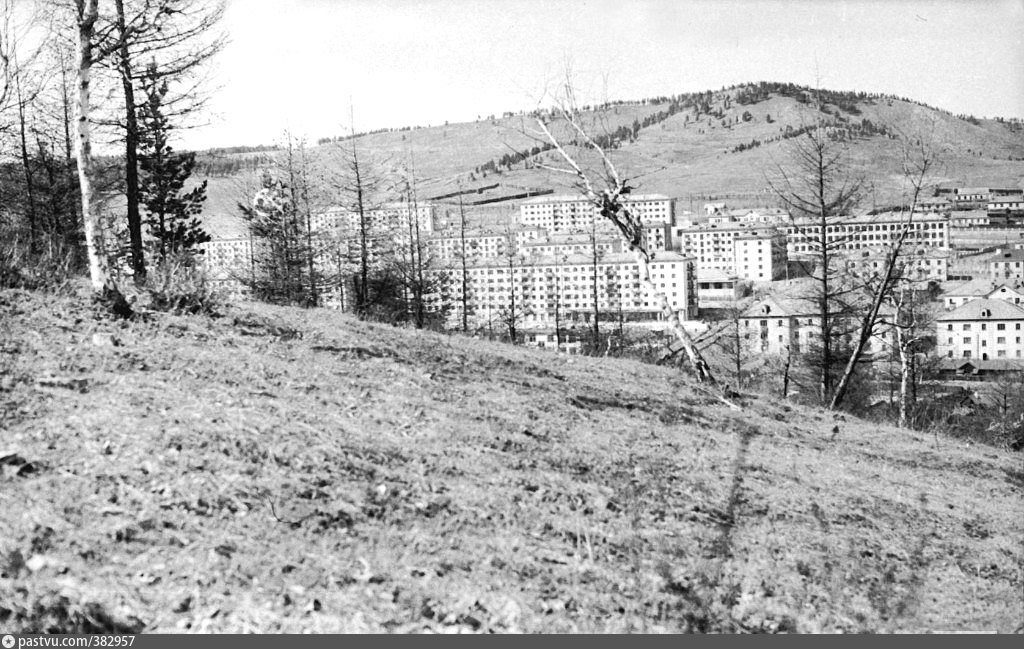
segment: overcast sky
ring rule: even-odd
[[[1024,0],[724,0],[230,0],[225,25],[231,41],[216,63],[219,90],[212,105],[211,125],[188,134],[185,145],[194,148],[275,142],[286,129],[314,138],[348,132],[350,102],[354,107],[356,130],[456,122],[549,104],[543,95],[563,77],[567,60],[575,71],[576,85],[592,99],[630,99],[710,89],[747,81],[786,81],[835,89],[890,93],[976,116],[1024,117]]]

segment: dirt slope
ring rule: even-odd
[[[84,298],[1,291],[0,300],[0,628],[7,632],[90,630],[179,631],[597,631],[1019,631],[1024,621],[1024,473],[1020,456],[909,434],[751,396],[737,413],[673,371],[629,362],[567,357],[468,339],[367,324],[330,312],[242,305],[219,318],[156,316],[143,323],[96,319]]]

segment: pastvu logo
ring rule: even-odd
[[[2,642],[2,646],[6,649],[11,649],[15,644],[15,638],[11,635],[3,635]]]

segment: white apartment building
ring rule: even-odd
[[[581,230],[589,229],[598,215],[597,208],[588,200],[581,196],[573,195],[557,195],[536,198],[523,202],[520,207],[520,223],[525,226],[541,227],[550,232]],[[646,225],[671,225],[673,220],[673,202],[671,198],[658,194],[637,194],[626,196],[626,205]]]
[[[740,234],[734,239],[735,273],[739,278],[756,282],[768,282],[786,277],[788,259],[785,235],[775,231],[762,231]]]
[[[1021,359],[1024,354],[1024,329],[1024,308],[1000,299],[981,298],[970,301],[939,317],[936,322],[938,354],[947,358],[988,360],[1011,359]]]
[[[494,257],[502,256],[508,247],[510,237],[504,233],[474,230],[466,232],[464,238],[460,232],[453,233],[449,231],[433,233],[427,237],[427,246],[433,258],[443,262],[461,258],[464,244],[467,259]]]
[[[253,266],[253,242],[249,237],[240,238],[216,239],[200,244],[199,248],[203,253],[200,257],[201,264],[206,271],[211,285],[235,294],[244,293],[244,288],[241,279],[251,275]]]
[[[363,214],[369,230],[377,232],[409,229],[414,214],[421,233],[428,233],[434,230],[435,205],[428,203],[389,202],[382,205],[365,208]],[[336,207],[311,216],[311,228],[315,231],[332,230],[337,229],[347,233],[356,233],[360,231],[360,215],[355,209]]]
[[[718,270],[741,279],[759,282],[771,281],[785,276],[787,263],[786,240],[782,233],[771,227],[756,227],[745,224],[728,222],[720,225],[712,224],[689,228],[674,228],[673,237],[681,254],[695,257],[699,271]]]
[[[809,297],[772,295],[755,302],[741,315],[741,333],[747,353],[780,355],[804,353],[811,350],[821,335],[821,319],[817,303]],[[869,341],[866,351],[867,355],[886,353],[886,344],[893,344],[895,334],[890,327],[881,324]],[[833,317],[847,320],[842,329],[849,331],[836,344],[847,345],[852,343],[856,334],[855,318],[860,317],[860,312],[846,317],[838,316]]]
[[[480,259],[468,270],[467,297],[470,319],[478,326],[496,327],[510,317],[515,317],[519,329],[553,327],[556,319],[564,326],[568,321],[590,322],[596,301],[602,320],[636,323],[655,323],[663,319],[660,302],[641,285],[638,264],[631,253],[609,253],[596,264],[596,294],[595,289],[595,266],[591,256],[575,255],[564,257],[516,257],[511,266],[508,259]],[[656,290],[664,293],[669,303],[685,319],[695,318],[697,313],[696,275],[693,260],[676,253],[666,252],[658,254],[648,265]],[[453,325],[461,322],[463,290],[460,273],[437,273],[442,285],[434,299],[450,306],[449,319]]]
[[[837,249],[855,250],[881,247],[891,245],[899,235],[908,219],[908,213],[889,212],[880,214],[830,218],[826,227],[826,242],[834,243]],[[949,248],[949,220],[946,215],[935,213],[915,214],[910,224],[911,230],[904,245]],[[800,217],[793,220],[792,224],[784,226],[788,241],[788,252],[791,258],[813,255],[818,248],[822,224],[813,218]]]

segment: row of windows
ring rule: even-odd
[[[996,331],[1005,331],[1007,323],[996,323]],[[965,323],[961,326],[963,331],[972,331],[972,323]],[[980,323],[980,331],[987,331],[987,323]],[[951,324],[947,324],[947,331],[953,331],[955,325]],[[1021,330],[1021,323],[1015,323],[1015,330]]]
[[[996,342],[997,345],[1001,345],[1006,344],[1006,337],[997,337]],[[963,344],[971,344],[973,339],[969,336],[965,336],[962,340],[963,340]],[[981,346],[983,347],[987,346],[987,339],[981,339],[980,342]],[[954,344],[954,338],[949,336],[948,340],[948,344]],[[1021,338],[1016,336],[1016,344],[1021,344]]]

